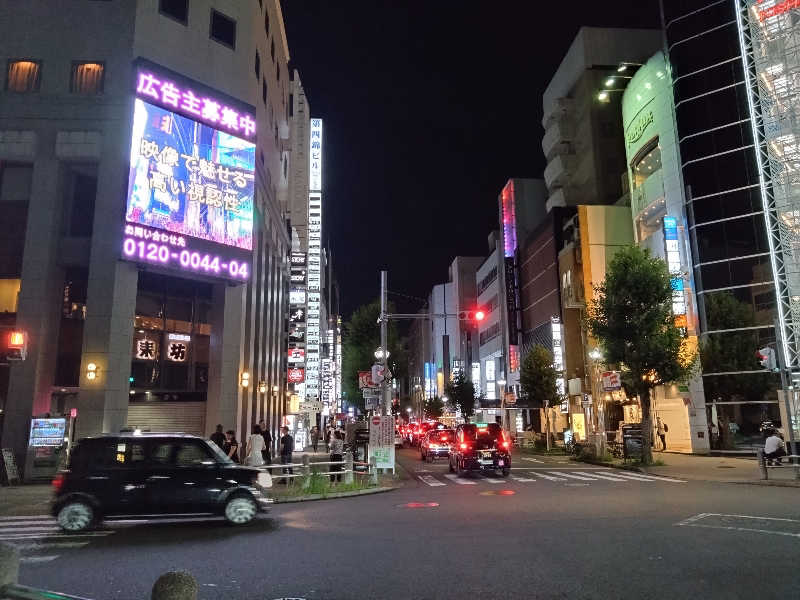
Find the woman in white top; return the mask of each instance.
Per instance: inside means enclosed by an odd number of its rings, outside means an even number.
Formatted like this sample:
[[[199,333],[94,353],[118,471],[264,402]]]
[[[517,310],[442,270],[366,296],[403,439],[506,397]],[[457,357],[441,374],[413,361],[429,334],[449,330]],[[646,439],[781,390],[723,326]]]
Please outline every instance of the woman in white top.
[[[264,463],[262,452],[265,448],[264,440],[259,425],[254,425],[252,431],[252,432],[248,439],[246,446],[246,455],[245,464],[249,466],[262,466]]]

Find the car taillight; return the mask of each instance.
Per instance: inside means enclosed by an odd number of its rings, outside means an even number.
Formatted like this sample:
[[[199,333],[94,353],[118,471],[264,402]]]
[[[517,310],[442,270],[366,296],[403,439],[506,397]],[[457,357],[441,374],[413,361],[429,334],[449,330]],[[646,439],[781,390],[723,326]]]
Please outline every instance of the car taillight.
[[[509,448],[510,444],[508,441],[503,441],[502,444],[503,447],[507,449]]]
[[[461,450],[465,450],[468,449],[468,445],[469,444],[461,442],[463,443],[460,443],[460,448]]]
[[[63,487],[65,478],[63,473],[58,473],[52,481],[52,487],[56,493],[60,492]]]

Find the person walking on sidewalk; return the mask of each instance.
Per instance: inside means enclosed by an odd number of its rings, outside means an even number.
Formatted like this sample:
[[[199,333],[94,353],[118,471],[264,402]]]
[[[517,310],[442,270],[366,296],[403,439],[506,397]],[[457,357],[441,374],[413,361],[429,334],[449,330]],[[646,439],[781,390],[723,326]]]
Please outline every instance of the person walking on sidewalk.
[[[271,457],[272,437],[264,419],[259,421],[259,425],[264,442],[264,449],[262,452],[262,456],[265,464],[271,464],[272,460]]]
[[[221,449],[223,449],[226,441],[226,437],[223,431],[223,426],[220,424],[218,424],[214,433],[211,434],[210,439],[213,442]]]
[[[284,426],[281,430],[283,434],[280,439],[280,460],[281,464],[292,464],[292,455],[294,448],[294,438],[290,435],[288,426]],[[293,467],[288,467],[283,469],[283,474],[293,474]]]
[[[666,443],[665,438],[668,428],[662,421],[660,416],[656,416],[656,432],[661,441],[662,445],[662,452],[666,451]]]
[[[311,435],[312,447],[314,453],[318,452],[317,451],[320,437],[320,432],[318,427],[314,426],[311,431]]]
[[[245,464],[248,466],[263,466],[264,462],[262,454],[262,450],[264,449],[264,439],[259,425],[253,425],[252,432],[248,440],[246,446],[246,455]]]
[[[224,445],[223,450],[230,459],[235,463],[239,463],[239,444],[235,437],[235,430],[229,430],[225,433],[226,441]]]
[[[341,463],[343,459],[343,447],[344,445],[341,433],[336,430],[331,437],[329,446],[330,448],[330,461],[339,463],[341,464],[331,465],[331,472],[337,474],[330,477],[331,481],[341,482],[341,474],[342,467]]]

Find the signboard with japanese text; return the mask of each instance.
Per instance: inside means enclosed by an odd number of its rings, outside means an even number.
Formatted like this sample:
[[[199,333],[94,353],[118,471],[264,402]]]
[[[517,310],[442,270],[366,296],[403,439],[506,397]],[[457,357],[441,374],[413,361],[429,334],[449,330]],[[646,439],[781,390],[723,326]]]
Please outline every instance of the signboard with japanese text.
[[[66,418],[33,418],[31,422],[29,441],[29,447],[60,446],[63,444],[66,430]]]
[[[255,116],[252,107],[146,61],[138,61],[135,68],[135,97],[122,255],[124,259],[219,278],[243,282],[249,279],[253,236],[255,149]]]
[[[290,364],[295,363],[304,363],[305,359],[305,353],[304,349],[298,348],[292,348],[288,350],[288,361]]]
[[[300,383],[304,382],[305,378],[304,369],[302,368],[289,368],[288,370],[287,379],[289,383]]]
[[[358,371],[359,383],[359,388],[363,389],[366,388],[373,388],[378,386],[372,381],[372,375],[371,371]]]
[[[149,333],[145,332],[140,333],[136,332],[134,336],[133,358],[137,360],[142,360],[153,361],[159,359],[160,345],[160,340],[161,334],[158,332]]]
[[[377,468],[394,470],[395,456],[394,435],[395,429],[394,418],[391,416],[375,416],[370,419],[369,444],[369,457],[375,457]]]
[[[620,373],[617,371],[606,371],[601,374],[603,389],[605,391],[615,391],[621,389],[621,382]]]

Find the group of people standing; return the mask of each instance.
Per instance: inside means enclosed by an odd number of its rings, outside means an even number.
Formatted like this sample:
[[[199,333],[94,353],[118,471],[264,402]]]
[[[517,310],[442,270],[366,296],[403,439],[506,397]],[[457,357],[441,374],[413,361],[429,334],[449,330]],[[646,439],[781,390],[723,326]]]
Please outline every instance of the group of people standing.
[[[223,433],[223,425],[217,424],[215,433],[210,436],[211,441],[221,448],[224,453],[235,462],[251,466],[261,466],[272,464],[272,456],[271,452],[273,438],[263,418],[258,424],[253,425],[243,451],[242,450],[233,430],[229,430]],[[279,439],[280,464],[291,464],[294,447],[294,438],[290,435],[288,427],[283,426],[281,430],[282,435]],[[287,472],[292,472],[290,467]]]

